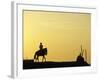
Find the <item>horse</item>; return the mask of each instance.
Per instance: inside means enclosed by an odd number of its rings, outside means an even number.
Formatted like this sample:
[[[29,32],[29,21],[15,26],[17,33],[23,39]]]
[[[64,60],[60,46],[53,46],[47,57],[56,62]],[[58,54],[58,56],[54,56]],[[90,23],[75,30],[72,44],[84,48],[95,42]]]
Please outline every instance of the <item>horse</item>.
[[[45,63],[46,61],[45,55],[47,55],[47,48],[44,48],[44,49],[36,51],[34,55],[34,57],[33,61],[36,62],[38,61],[39,63],[39,56],[42,56],[42,63],[45,59]]]

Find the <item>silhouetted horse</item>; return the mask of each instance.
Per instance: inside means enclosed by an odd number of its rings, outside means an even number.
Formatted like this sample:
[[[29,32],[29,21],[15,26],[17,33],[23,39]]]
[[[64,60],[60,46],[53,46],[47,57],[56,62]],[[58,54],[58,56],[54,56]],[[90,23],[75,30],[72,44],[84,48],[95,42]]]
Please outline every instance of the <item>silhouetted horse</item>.
[[[42,63],[44,59],[46,61],[45,55],[47,55],[47,48],[44,48],[44,49],[36,51],[34,57],[34,62],[38,61],[39,63],[39,56],[42,56]]]

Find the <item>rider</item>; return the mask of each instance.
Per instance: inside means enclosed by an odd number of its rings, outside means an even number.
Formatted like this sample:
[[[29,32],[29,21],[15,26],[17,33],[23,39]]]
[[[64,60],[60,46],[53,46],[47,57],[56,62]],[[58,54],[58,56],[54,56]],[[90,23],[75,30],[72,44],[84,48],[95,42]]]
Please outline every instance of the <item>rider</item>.
[[[41,53],[42,53],[43,46],[41,42],[39,46]]]

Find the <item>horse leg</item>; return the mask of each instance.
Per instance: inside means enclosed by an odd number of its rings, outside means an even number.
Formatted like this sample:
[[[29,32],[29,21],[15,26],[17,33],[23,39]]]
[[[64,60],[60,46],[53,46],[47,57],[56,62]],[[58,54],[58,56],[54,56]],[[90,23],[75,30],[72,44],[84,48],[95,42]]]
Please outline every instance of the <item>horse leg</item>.
[[[37,60],[39,63],[39,56],[37,56]]]
[[[35,56],[37,57],[33,60],[36,62],[37,62],[37,58],[39,57]]]
[[[42,63],[44,59],[44,55],[42,58]]]
[[[44,59],[46,63],[46,59],[45,56],[43,56],[42,61],[43,63]]]
[[[46,59],[45,57],[45,61],[46,63]]]
[[[46,59],[44,55],[44,57],[46,63]]]
[[[33,61],[34,62],[38,61],[37,60],[37,53],[35,53]]]
[[[42,63],[43,61],[43,55],[42,57]]]
[[[34,63],[36,60],[36,58],[34,58],[33,61]]]

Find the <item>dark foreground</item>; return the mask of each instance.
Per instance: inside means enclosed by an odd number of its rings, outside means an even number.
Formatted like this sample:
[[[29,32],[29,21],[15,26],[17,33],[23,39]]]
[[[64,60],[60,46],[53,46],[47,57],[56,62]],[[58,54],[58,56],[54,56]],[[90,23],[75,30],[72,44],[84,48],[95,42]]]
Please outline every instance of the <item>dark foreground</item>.
[[[89,66],[91,65],[85,62],[83,63],[74,62],[76,61],[70,62],[53,62],[49,61],[45,62],[33,62],[33,60],[24,60],[23,63],[23,69],[36,69],[47,68],[51,68],[64,67],[74,67],[85,66]]]

